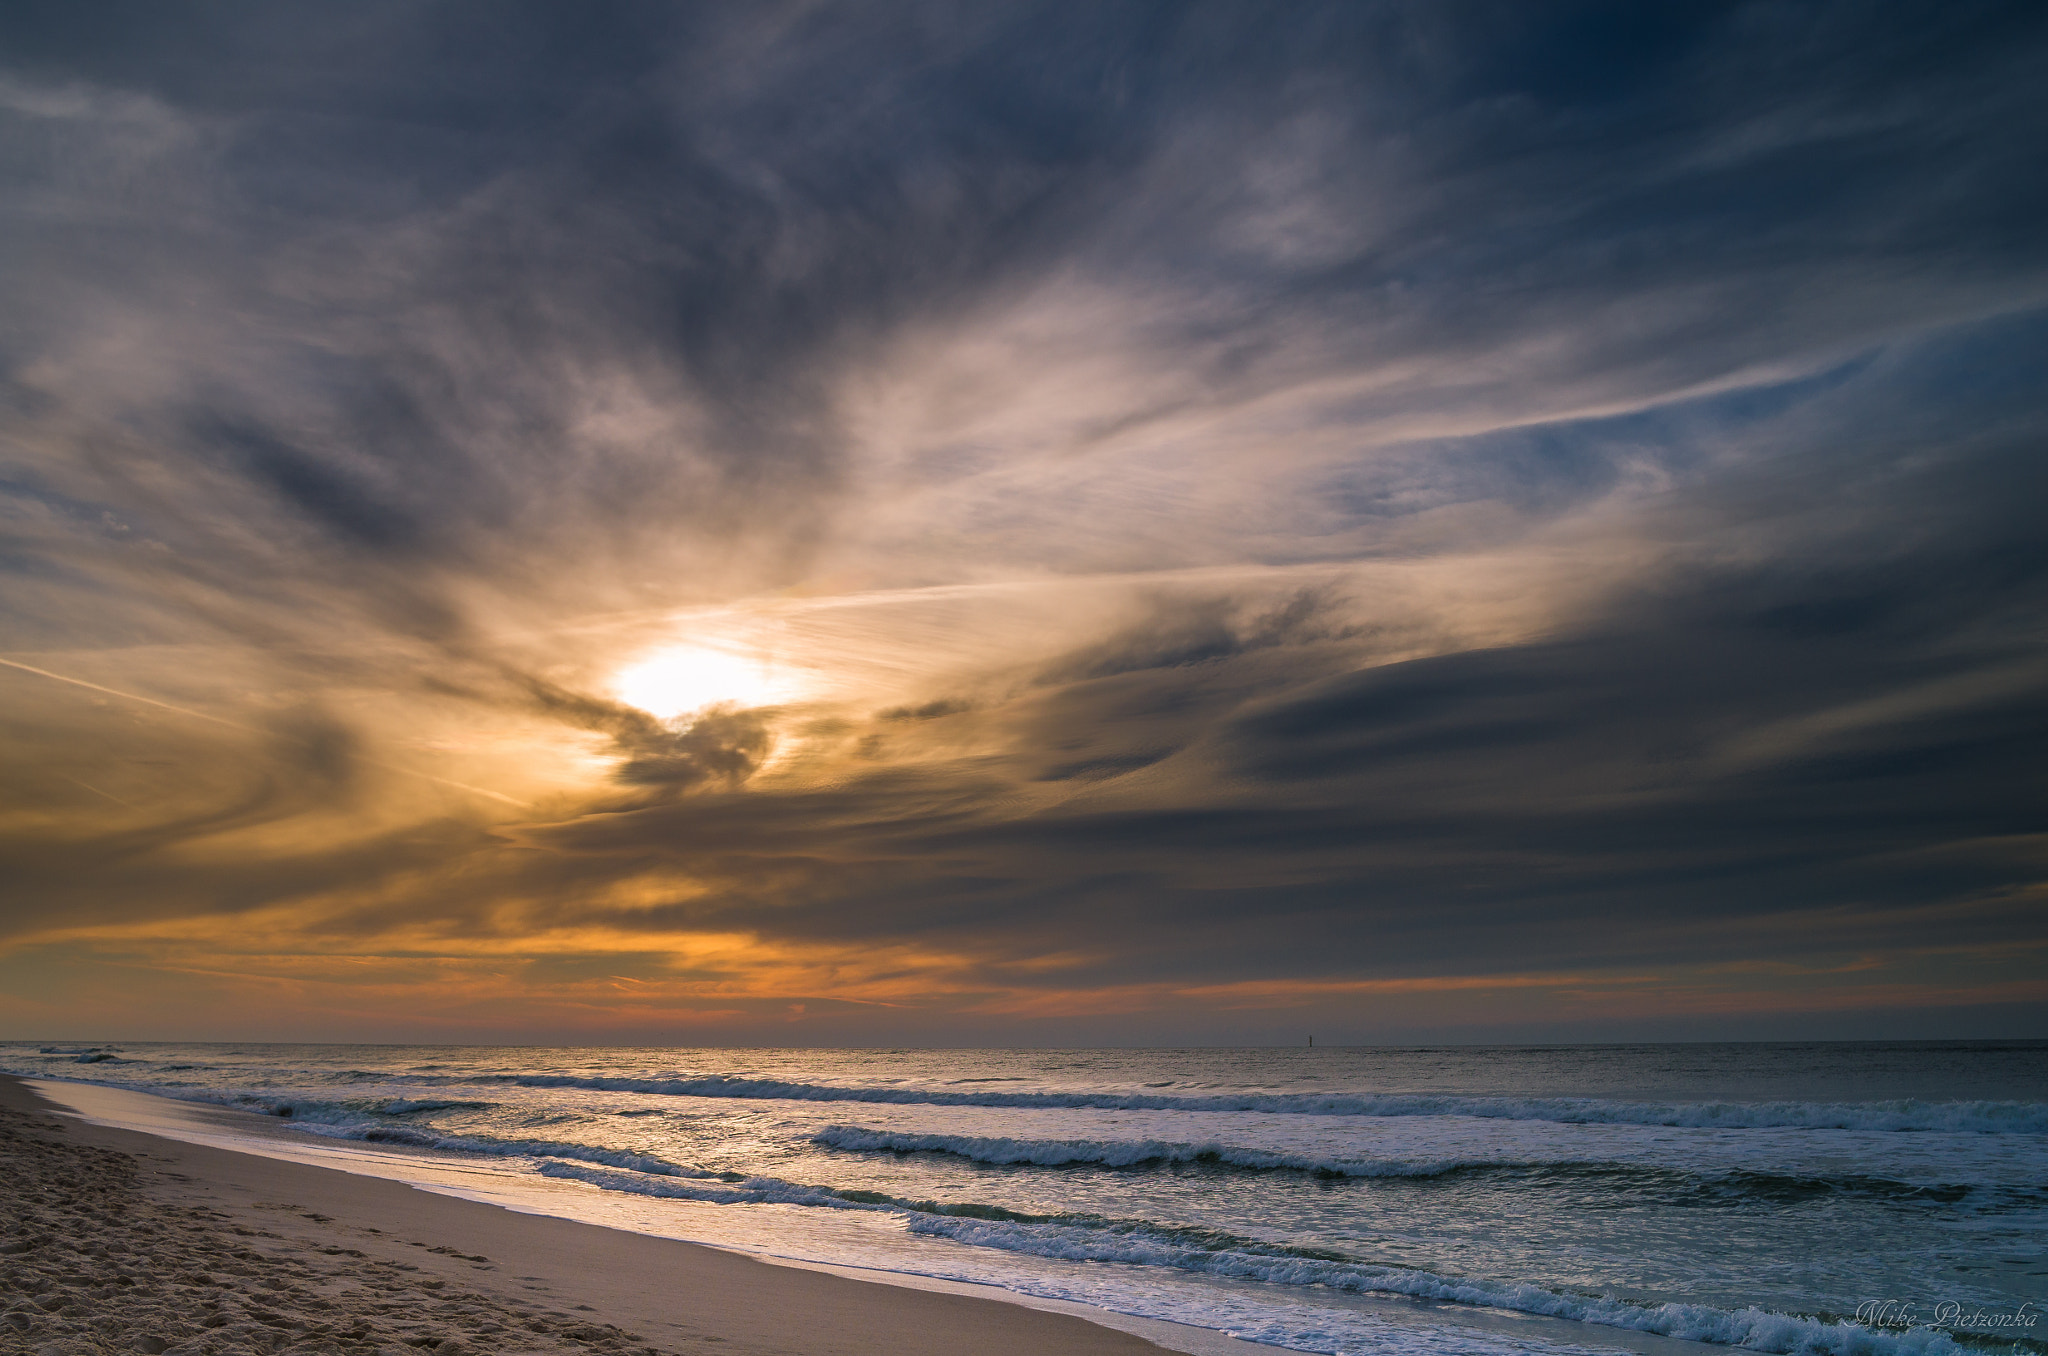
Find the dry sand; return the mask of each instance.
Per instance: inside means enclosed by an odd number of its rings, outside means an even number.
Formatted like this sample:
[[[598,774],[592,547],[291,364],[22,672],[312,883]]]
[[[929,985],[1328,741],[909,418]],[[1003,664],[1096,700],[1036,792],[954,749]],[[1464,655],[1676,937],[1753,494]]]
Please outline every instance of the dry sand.
[[[127,1352],[479,1356],[483,1353],[679,1353],[937,1356],[941,1354],[1133,1356],[1161,1351],[1153,1343],[1076,1318],[974,1297],[904,1289],[778,1266],[701,1246],[509,1211],[376,1179],[59,1119],[22,1083],[0,1076],[0,1352],[40,1356]]]

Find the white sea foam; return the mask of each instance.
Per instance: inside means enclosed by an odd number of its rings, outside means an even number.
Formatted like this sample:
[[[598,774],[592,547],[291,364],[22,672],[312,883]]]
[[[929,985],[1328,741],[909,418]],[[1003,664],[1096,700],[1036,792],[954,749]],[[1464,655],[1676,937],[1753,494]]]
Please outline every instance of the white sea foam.
[[[538,1170],[542,1176],[578,1180],[607,1189],[666,1199],[680,1199],[719,1204],[787,1204],[861,1210],[899,1209],[893,1202],[872,1202],[852,1200],[825,1188],[799,1185],[764,1177],[746,1177],[735,1183],[699,1181],[657,1180],[588,1168],[571,1163],[549,1161],[541,1163]]]
[[[974,1245],[1078,1261],[1108,1261],[1164,1267],[1238,1279],[1364,1293],[1393,1294],[1491,1307],[1775,1353],[1829,1353],[1833,1356],[1933,1356],[1960,1350],[1946,1333],[1924,1328],[1881,1333],[1846,1320],[1831,1322],[1755,1309],[1727,1310],[1696,1304],[1635,1305],[1619,1299],[1569,1296],[1528,1284],[1479,1282],[1314,1258],[1276,1257],[1233,1250],[1190,1249],[1137,1232],[1114,1233],[1055,1225],[1005,1222],[911,1214],[907,1225],[913,1232],[946,1237]]]
[[[662,1177],[712,1177],[716,1175],[650,1155],[567,1142],[470,1136],[439,1135],[405,1127],[307,1124],[306,1130],[329,1137],[451,1152],[470,1153],[500,1157],[563,1158],[596,1163]]]
[[[914,1086],[842,1086],[727,1076],[648,1078],[503,1073],[484,1079],[537,1088],[575,1088],[666,1096],[1011,1108],[1079,1108],[1109,1110],[1211,1111],[1383,1117],[1450,1116],[1579,1124],[1602,1123],[1726,1129],[1777,1128],[2048,1134],[2048,1103],[2009,1101],[1934,1102],[1903,1100],[1864,1103],[1770,1102],[1632,1102],[1587,1098],[1525,1098],[1406,1094],[1319,1094],[1227,1093],[1196,1095],[1074,1091],[1040,1092],[960,1091]]]

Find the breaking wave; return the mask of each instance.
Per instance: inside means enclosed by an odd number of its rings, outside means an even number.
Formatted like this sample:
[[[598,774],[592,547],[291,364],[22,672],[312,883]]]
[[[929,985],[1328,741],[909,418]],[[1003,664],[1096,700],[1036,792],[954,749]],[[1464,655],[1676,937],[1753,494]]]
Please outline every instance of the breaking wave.
[[[1456,1158],[1421,1160],[1393,1159],[1347,1159],[1268,1152],[1214,1143],[1183,1143],[1155,1140],[1048,1140],[942,1134],[913,1134],[836,1124],[811,1135],[811,1143],[855,1153],[942,1153],[989,1165],[1082,1166],[1129,1168],[1187,1164],[1253,1170],[1291,1171],[1326,1177],[1435,1177],[1468,1169],[1530,1166],[1553,1167],[1557,1164],[1505,1164],[1495,1160]]]
[[[1837,1195],[1950,1205],[1974,1196],[1987,1205],[2048,1201],[2048,1188],[2007,1187],[1989,1188],[1954,1184],[1905,1182],[1866,1174],[1802,1175],[1753,1171],[1694,1172],[1605,1160],[1563,1159],[1540,1160],[1461,1157],[1426,1159],[1357,1159],[1278,1153],[1210,1142],[1184,1143],[1154,1140],[1042,1140],[896,1132],[838,1124],[811,1135],[812,1144],[853,1153],[938,1153],[993,1166],[1082,1167],[1133,1169],[1190,1167],[1226,1171],[1298,1173],[1318,1178],[1423,1179],[1486,1173],[1557,1179],[1633,1179],[1636,1189],[1695,1204],[1763,1199],[1784,1203]]]

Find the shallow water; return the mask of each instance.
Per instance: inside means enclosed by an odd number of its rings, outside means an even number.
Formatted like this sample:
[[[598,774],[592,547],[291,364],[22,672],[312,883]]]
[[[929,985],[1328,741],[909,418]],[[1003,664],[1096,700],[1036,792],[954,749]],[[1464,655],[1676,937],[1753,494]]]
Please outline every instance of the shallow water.
[[[983,1283],[1197,1325],[1310,1352],[1490,1351],[1649,1333],[1777,1351],[1936,1351],[2040,1337],[2030,1320],[2048,1297],[2048,1042],[1385,1049],[1097,1051],[756,1051],[214,1045],[0,1046],[0,1069],[29,1076],[87,1080],[267,1114],[310,1147],[373,1144],[531,1184],[538,1206],[701,1240],[789,1257]],[[1500,1332],[1512,1315],[1568,1320]]]

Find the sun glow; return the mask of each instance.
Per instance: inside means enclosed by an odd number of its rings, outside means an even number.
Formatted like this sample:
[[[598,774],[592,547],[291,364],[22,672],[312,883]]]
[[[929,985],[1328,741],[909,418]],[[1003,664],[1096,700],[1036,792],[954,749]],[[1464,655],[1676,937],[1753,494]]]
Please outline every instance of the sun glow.
[[[660,650],[618,673],[613,680],[613,689],[621,700],[666,720],[721,703],[732,703],[744,707],[771,705],[794,697],[794,685],[760,658],[708,647],[682,646]]]

